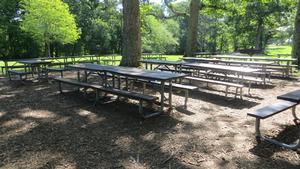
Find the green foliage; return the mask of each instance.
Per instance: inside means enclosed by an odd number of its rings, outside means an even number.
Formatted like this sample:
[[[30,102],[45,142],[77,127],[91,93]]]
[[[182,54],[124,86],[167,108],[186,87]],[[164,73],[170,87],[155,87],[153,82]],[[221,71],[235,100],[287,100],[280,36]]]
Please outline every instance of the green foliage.
[[[50,43],[55,42],[59,42],[64,44],[73,43],[79,38],[79,32],[76,26],[74,16],[69,13],[69,6],[60,0],[22,0],[22,6],[25,12],[23,19],[21,28],[26,32],[29,32],[33,37],[35,39],[40,42]]]
[[[179,35],[179,27],[178,23],[173,20],[165,20],[167,21],[158,20],[155,16],[151,15],[147,15],[153,11],[155,11],[155,7],[148,5],[143,5],[141,8],[141,20],[142,24],[141,28],[142,40],[142,46],[143,52],[159,52],[163,53],[168,52],[172,52],[172,50],[176,49],[178,39],[177,38]]]

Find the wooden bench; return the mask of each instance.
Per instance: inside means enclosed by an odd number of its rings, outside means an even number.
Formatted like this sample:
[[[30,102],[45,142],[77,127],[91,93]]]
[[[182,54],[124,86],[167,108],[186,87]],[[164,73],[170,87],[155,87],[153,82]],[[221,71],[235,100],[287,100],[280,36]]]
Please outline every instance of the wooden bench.
[[[273,139],[264,137],[261,133],[260,128],[260,120],[266,119],[272,116],[292,108],[292,112],[295,118],[295,109],[298,104],[299,103],[286,101],[281,101],[265,107],[259,109],[253,112],[247,113],[247,115],[252,117],[256,118],[255,127],[255,129],[256,139],[258,143],[265,140],[270,142],[284,147],[293,149],[293,147],[285,144]]]
[[[209,83],[220,85],[222,85],[226,86],[225,94],[226,98],[228,94],[228,88],[230,87],[234,87],[236,88],[235,99],[237,96],[239,92],[240,99],[242,99],[242,94],[244,85],[240,84],[239,84],[228,82],[221,81],[208,79],[198,77],[194,77],[188,76],[190,77],[186,77],[184,78],[190,81],[196,81],[206,83],[208,84]]]
[[[12,76],[16,75],[19,76],[19,77],[21,81],[25,79],[22,78],[24,75],[26,80],[28,74],[32,74],[29,72],[27,72],[15,70],[7,70],[8,75],[10,82],[12,80]]]
[[[172,89],[184,91],[185,93],[185,99],[184,106],[185,110],[187,108],[187,104],[189,96],[189,91],[193,91],[198,89],[198,87],[196,86],[186,85],[184,84],[172,83]],[[150,81],[149,83],[157,85],[161,85],[162,84],[158,81]],[[170,87],[170,83],[166,82],[165,85],[166,87]]]
[[[76,80],[67,79],[63,78],[54,78],[54,80],[58,82],[59,88],[59,90],[62,94],[62,88],[61,83],[70,84],[68,85],[73,85],[85,88],[90,88],[95,90],[96,92],[96,100],[97,102],[99,98],[99,91],[106,92],[104,93],[109,93],[115,95],[128,98],[131,99],[140,101],[139,102],[139,113],[144,117],[142,118],[147,118],[158,115],[161,113],[159,112],[148,114],[144,114],[143,111],[143,101],[149,102],[150,103],[154,103],[154,101],[158,99],[158,97],[147,95],[130,91],[123,90],[114,88],[110,88],[95,84],[80,82]]]

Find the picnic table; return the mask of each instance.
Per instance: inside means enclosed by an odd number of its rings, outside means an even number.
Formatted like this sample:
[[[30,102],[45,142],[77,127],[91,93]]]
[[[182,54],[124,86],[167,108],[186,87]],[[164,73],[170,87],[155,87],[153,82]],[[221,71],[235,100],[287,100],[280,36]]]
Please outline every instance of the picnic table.
[[[207,63],[212,62],[213,63],[217,63],[221,60],[217,59],[207,58],[191,57],[183,57],[183,60],[187,62],[192,62]]]
[[[158,60],[144,60],[140,61],[140,62],[145,64],[145,68],[147,69],[150,68],[150,70],[155,70],[163,67],[169,70],[171,70],[170,66],[174,67],[175,71],[179,71],[181,70],[181,66],[186,62],[178,61],[174,61]],[[153,65],[157,65],[157,66],[153,68]],[[147,66],[149,65],[150,67]]]
[[[229,59],[244,60],[248,60],[252,61],[257,60],[267,61],[271,61],[275,63],[283,62],[287,62],[287,65],[294,61],[296,61],[296,59],[294,58],[280,58],[264,57],[259,57],[243,56],[233,56],[227,55],[229,56],[225,55],[218,55],[216,56],[212,56],[212,58],[221,59]]]
[[[32,73],[35,73],[36,72],[38,76],[38,79],[40,79],[43,72],[45,72],[48,65],[52,63],[52,62],[47,60],[41,59],[32,59],[28,60],[19,60],[18,62],[25,65],[31,69]]]
[[[136,68],[127,67],[115,66],[107,66],[95,64],[90,64],[86,63],[88,64],[82,64],[70,65],[67,67],[80,71],[80,70],[84,71],[85,77],[83,78],[87,80],[88,75],[94,72],[99,73],[103,73],[100,75],[104,75],[104,84],[105,86],[109,86],[107,79],[108,78],[108,74],[111,74],[114,78],[115,76],[120,80],[121,77],[125,77],[126,81],[126,86],[128,82],[128,78],[130,78],[142,80],[152,80],[160,82],[160,111],[163,112],[164,108],[164,101],[165,97],[164,94],[166,86],[165,87],[166,83],[168,83],[169,93],[169,97],[168,97],[170,109],[172,106],[172,81],[186,76],[186,74],[179,73],[161,72],[152,70],[148,70]],[[78,79],[80,79],[80,75],[78,72]]]
[[[166,60],[166,59],[165,55],[164,57],[162,53],[142,53],[142,57],[144,60],[149,59],[153,59]]]
[[[230,74],[235,74],[239,77],[241,77],[240,80],[243,81],[244,76],[250,74],[254,73],[259,71],[259,69],[255,69],[246,67],[230,66],[224,65],[213,64],[201,63],[187,63],[183,65],[193,69],[200,70],[205,70],[206,72],[211,71],[213,71],[225,74],[225,75]]]

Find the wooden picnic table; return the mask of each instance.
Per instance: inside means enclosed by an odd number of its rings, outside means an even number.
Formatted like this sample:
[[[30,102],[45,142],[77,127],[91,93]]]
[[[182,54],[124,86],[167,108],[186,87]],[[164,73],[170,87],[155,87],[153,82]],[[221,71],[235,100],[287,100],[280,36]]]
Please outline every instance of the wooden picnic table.
[[[33,74],[36,70],[37,76],[38,74],[38,79],[40,79],[42,74],[46,69],[48,65],[52,63],[53,62],[42,59],[32,59],[28,60],[19,60],[18,62],[22,64],[28,65],[28,68],[29,66]]]
[[[120,80],[120,76],[127,78],[126,82],[126,86],[128,82],[127,82],[128,78],[147,80],[152,80],[159,81],[161,85],[160,90],[161,99],[160,102],[160,109],[162,113],[164,109],[164,100],[165,84],[167,83],[169,84],[168,89],[169,87],[169,97],[168,97],[170,109],[172,106],[172,81],[186,76],[186,74],[179,73],[161,72],[152,70],[148,70],[136,68],[127,67],[115,66],[107,66],[95,64],[75,64],[77,65],[72,65],[68,66],[69,68],[84,71],[85,75],[85,79],[87,79],[88,75],[92,72],[103,73],[104,77],[104,84],[108,84],[107,81],[108,74],[112,74],[112,75],[114,79],[116,75],[119,80]],[[80,79],[80,75],[78,72],[78,79]]]

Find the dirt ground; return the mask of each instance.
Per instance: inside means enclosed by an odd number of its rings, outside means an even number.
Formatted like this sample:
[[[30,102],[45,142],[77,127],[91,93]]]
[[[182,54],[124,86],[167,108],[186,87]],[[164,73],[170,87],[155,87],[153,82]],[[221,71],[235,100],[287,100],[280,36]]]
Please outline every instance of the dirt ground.
[[[254,135],[254,118],[247,117],[247,113],[256,109],[273,103],[277,101],[276,96],[299,88],[300,82],[296,79],[290,80],[272,79],[272,85],[265,87],[258,86],[251,91],[252,95],[250,98],[246,93],[243,100],[224,97],[224,86],[211,86],[212,90],[200,88],[199,91],[191,93],[187,110],[180,108],[184,101],[184,94],[175,93],[173,102],[176,107],[173,111],[154,118],[143,120],[139,117],[137,102],[110,102],[94,106],[91,94],[87,97],[77,92],[58,93],[56,84],[52,82],[26,82],[25,85],[17,82],[9,82],[4,78],[0,78],[0,168],[11,169],[20,168],[29,169],[33,168],[48,169],[56,168],[67,169],[77,168],[81,169],[110,168],[166,168],[170,169],[203,168],[300,168],[300,155],[298,151],[290,151],[264,142],[257,146]],[[297,141],[297,129],[293,124],[291,112],[290,110],[262,121],[263,129],[267,135],[289,143]],[[300,108],[296,108],[299,113]]]

